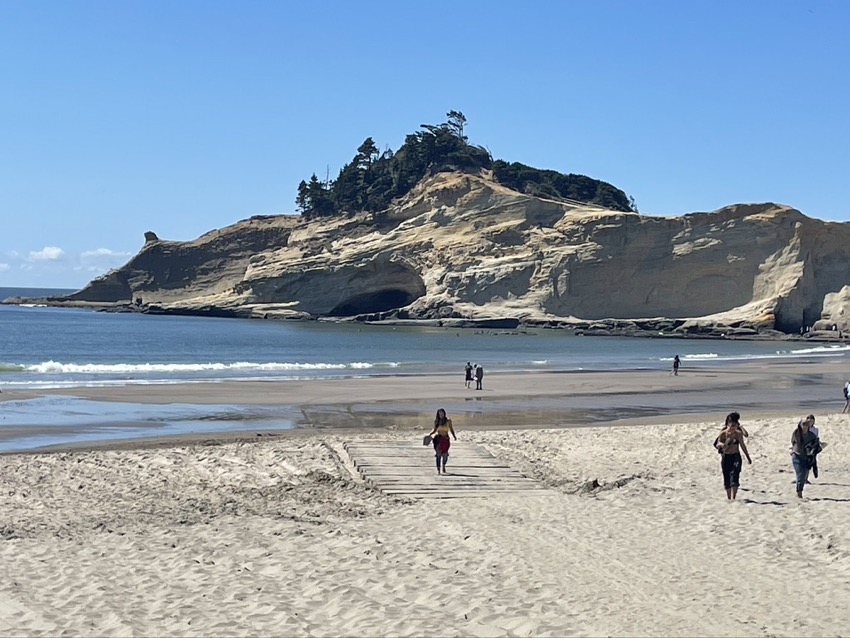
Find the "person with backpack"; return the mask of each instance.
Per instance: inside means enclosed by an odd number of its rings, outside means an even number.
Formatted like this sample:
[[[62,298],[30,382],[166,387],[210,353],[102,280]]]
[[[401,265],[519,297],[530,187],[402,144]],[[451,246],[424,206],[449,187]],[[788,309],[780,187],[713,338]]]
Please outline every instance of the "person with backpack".
[[[811,459],[811,471],[814,478],[817,479],[819,474],[817,460],[817,456],[826,444],[820,441],[819,431],[815,424],[816,418],[813,414],[809,414],[805,419],[811,422],[810,429],[818,438],[819,442],[817,452]]]
[[[724,428],[715,440],[714,445],[721,455],[721,466],[724,482],[724,486],[728,500],[735,500],[739,486],[742,463],[741,450],[750,465],[752,462],[745,441],[744,429],[740,426],[738,413],[732,412],[726,418]]]
[[[799,420],[796,429],[792,432],[790,449],[792,462],[796,477],[796,491],[798,499],[803,497],[803,490],[807,482],[809,472],[812,468],[818,453],[822,447],[817,433],[811,429],[814,424],[814,419],[807,416]]]

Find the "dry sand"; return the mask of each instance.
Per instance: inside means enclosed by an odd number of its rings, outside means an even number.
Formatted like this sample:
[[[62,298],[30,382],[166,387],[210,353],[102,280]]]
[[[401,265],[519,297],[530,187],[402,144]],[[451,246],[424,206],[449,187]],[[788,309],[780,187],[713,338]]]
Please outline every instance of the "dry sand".
[[[324,434],[225,444],[4,456],[0,476],[0,635],[384,636],[755,635],[818,636],[848,634],[850,573],[850,416],[820,415],[821,437],[830,444],[821,457],[821,475],[797,501],[787,447],[794,418],[746,419],[754,465],[745,467],[738,502],[726,502],[716,453],[710,448],[718,422],[541,430],[459,431],[458,447],[474,441],[546,487],[538,492],[445,500],[406,500],[387,496],[353,476],[341,446],[350,435]],[[405,441],[421,437],[420,429],[400,429],[357,436]],[[433,456],[423,447],[422,464],[431,465]]]

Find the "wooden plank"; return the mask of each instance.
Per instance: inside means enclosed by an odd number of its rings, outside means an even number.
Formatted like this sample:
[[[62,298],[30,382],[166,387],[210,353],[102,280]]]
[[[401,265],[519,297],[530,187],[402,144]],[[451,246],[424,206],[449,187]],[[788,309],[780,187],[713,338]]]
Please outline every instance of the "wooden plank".
[[[522,479],[518,478],[507,480],[500,480],[493,478],[456,478],[453,480],[442,480],[441,478],[439,483],[427,477],[418,477],[415,481],[408,480],[403,477],[381,478],[368,477],[365,480],[377,485],[404,485],[417,486],[440,485],[450,486],[453,485],[465,485],[469,486],[480,485],[510,485],[514,484],[521,485],[534,482],[527,479]]]
[[[428,492],[397,490],[386,490],[385,494],[396,496],[402,496],[420,499],[431,498],[488,498],[508,494],[533,494],[536,490],[505,490],[484,492],[480,491],[456,492]]]
[[[440,497],[455,497],[487,498],[494,497],[498,498],[506,494],[524,494],[531,495],[538,494],[540,491],[530,490],[515,490],[483,491],[465,491],[445,492],[437,491],[427,492],[404,490],[389,490],[384,493],[394,495],[401,495],[413,498]]]
[[[524,476],[515,469],[508,467],[484,467],[468,466],[457,464],[452,464],[450,460],[446,467],[451,474],[484,475],[503,476],[507,475],[518,476]],[[407,475],[431,473],[435,472],[435,465],[433,462],[426,465],[403,467],[385,467],[373,465],[367,466],[357,466],[358,471],[362,473],[367,472],[379,474],[388,474]]]
[[[388,494],[416,498],[456,498],[487,497],[500,493],[532,492],[544,489],[542,485],[527,477],[494,456],[481,446],[465,441],[452,447],[448,465],[449,473],[441,475],[434,471],[433,451],[415,441],[408,443],[373,441],[366,442],[350,442],[343,445],[354,466],[363,478]]]

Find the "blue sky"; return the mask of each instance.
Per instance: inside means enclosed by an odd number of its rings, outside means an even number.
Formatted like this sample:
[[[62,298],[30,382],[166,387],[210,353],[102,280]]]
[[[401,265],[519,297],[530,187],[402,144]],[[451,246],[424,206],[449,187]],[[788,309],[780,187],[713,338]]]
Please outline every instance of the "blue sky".
[[[142,245],[148,229],[165,239],[186,240],[257,214],[293,213],[296,185],[312,173],[335,175],[367,136],[395,150],[422,123],[441,123],[451,108],[465,113],[470,141],[486,146],[496,158],[607,180],[633,196],[644,215],[677,215],[742,202],[771,201],[793,205],[814,218],[850,221],[847,186],[850,169],[849,85],[850,53],[850,3],[842,1],[633,1],[432,2],[134,1],[73,1],[5,0],[0,13],[0,286],[82,287],[95,276],[126,262]]]

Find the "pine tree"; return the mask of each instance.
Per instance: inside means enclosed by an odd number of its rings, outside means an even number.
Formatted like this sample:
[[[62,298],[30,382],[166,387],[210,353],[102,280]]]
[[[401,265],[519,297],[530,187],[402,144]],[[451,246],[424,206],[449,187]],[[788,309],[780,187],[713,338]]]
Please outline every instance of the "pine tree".
[[[464,134],[464,130],[467,120],[463,113],[459,111],[452,110],[447,113],[448,122],[446,123],[449,130],[459,139],[465,143],[469,140]]]
[[[365,141],[358,147],[356,159],[359,166],[364,167],[368,170],[377,158],[378,154],[378,149],[372,137],[367,137]]]
[[[308,210],[309,206],[308,186],[303,179],[298,185],[296,201],[298,212],[303,214]]]

